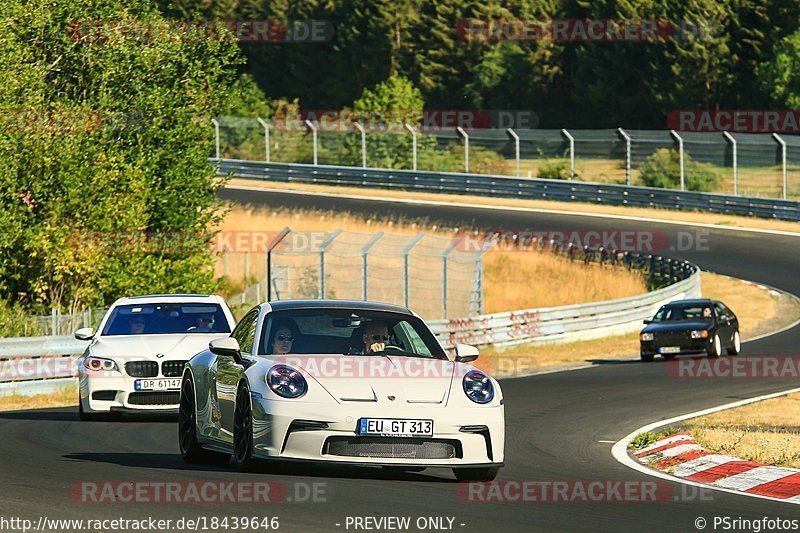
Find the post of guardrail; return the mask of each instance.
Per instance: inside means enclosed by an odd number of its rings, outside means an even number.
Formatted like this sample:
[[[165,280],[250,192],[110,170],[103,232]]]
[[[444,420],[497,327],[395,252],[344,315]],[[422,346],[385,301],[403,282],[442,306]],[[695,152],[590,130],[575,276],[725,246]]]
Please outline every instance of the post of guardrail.
[[[259,123],[263,126],[265,134],[265,160],[268,164],[270,161],[270,157],[269,134],[269,124],[261,118],[259,116],[257,119]]]
[[[680,178],[680,190],[685,192],[685,178],[684,155],[684,143],[682,137],[674,130],[670,130],[670,134],[675,138],[678,143],[679,149]]]
[[[463,242],[463,239],[455,239],[444,252],[442,258],[442,319],[447,319],[447,306],[448,284],[448,255],[456,248],[459,243]]]
[[[360,132],[361,144],[362,168],[367,168],[366,159],[366,143],[365,130],[362,125],[358,122],[353,122],[354,127]]]
[[[464,140],[465,168],[465,173],[469,173],[469,136],[463,128],[459,126],[456,128],[457,132],[461,135]]]
[[[369,240],[365,244],[361,249],[362,261],[362,299],[367,302],[368,298],[368,252],[383,236],[385,232],[380,232],[376,234]]]
[[[410,290],[409,281],[410,283],[409,274],[409,255],[411,251],[425,235],[424,233],[420,233],[411,239],[411,241],[402,249],[403,259],[403,299],[405,307],[409,307],[409,294]]]
[[[575,173],[575,161],[574,142],[574,138],[566,129],[562,129],[561,132],[568,140],[569,144],[570,156],[570,180],[574,179]]]
[[[726,131],[722,132],[724,137],[728,140],[731,145],[732,149],[733,180],[734,185],[734,190],[733,194],[738,196],[738,166],[737,147],[737,143],[734,137]]]
[[[787,198],[787,147],[786,142],[776,133],[771,134],[775,140],[779,143],[781,147],[782,175],[782,197],[785,201]]]
[[[57,312],[55,308],[51,308],[51,335],[54,335],[53,336],[57,335]]]
[[[632,184],[631,159],[631,138],[622,128],[618,128],[618,133],[625,139],[626,145],[626,184],[631,187]]]
[[[520,177],[520,139],[518,135],[510,128],[508,128],[507,131],[514,141],[515,145],[515,165],[516,177]]]
[[[215,129],[215,157],[218,161],[220,158],[220,139],[219,122],[214,118],[211,119]]]
[[[271,301],[272,297],[272,253],[274,249],[291,231],[290,227],[285,227],[267,246],[265,262],[266,261],[267,294],[267,301]]]
[[[312,133],[313,149],[313,164],[316,166],[318,163],[317,135],[317,127],[309,120],[305,120],[306,126],[310,129]]]
[[[415,128],[409,124],[405,123],[405,127],[412,135],[412,170],[417,171],[417,133]]]

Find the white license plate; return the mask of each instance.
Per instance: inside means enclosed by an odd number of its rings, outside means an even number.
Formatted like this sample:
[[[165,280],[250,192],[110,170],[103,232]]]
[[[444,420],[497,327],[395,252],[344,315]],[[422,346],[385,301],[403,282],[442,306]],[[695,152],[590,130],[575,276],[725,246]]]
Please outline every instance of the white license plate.
[[[670,354],[679,353],[680,351],[680,347],[663,347],[659,348],[659,353],[664,354]]]
[[[358,435],[381,436],[410,437],[427,436],[429,437],[433,435],[433,420],[387,419],[359,418]]]
[[[181,384],[181,378],[167,378],[165,379],[137,379],[134,383],[134,387],[136,391],[159,391],[180,390]]]

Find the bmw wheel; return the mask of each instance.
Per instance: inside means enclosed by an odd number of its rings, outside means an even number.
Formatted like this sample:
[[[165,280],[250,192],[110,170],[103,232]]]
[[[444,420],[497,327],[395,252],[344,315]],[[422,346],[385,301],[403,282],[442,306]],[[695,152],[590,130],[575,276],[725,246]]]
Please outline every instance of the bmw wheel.
[[[731,345],[727,350],[727,355],[739,355],[741,348],[741,342],[740,335],[738,329],[734,333],[732,340]]]
[[[716,334],[711,344],[707,349],[707,355],[712,358],[719,357],[722,353],[721,341],[718,334]]]
[[[253,436],[252,409],[250,393],[248,387],[243,384],[239,388],[237,394],[235,407],[233,436],[234,444],[234,460],[239,470],[245,472],[252,471],[255,465],[255,461],[252,456],[253,442]]]
[[[184,378],[181,389],[178,419],[178,437],[181,456],[186,463],[214,464],[227,464],[231,458],[228,454],[204,449],[198,442],[196,430],[197,423],[195,401],[195,395],[192,380],[188,378]]]

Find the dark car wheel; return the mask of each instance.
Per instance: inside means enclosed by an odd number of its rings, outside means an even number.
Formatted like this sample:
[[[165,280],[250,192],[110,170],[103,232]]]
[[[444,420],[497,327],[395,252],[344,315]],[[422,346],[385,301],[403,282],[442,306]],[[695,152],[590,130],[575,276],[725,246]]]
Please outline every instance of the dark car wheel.
[[[249,390],[246,385],[241,385],[237,393],[235,406],[233,439],[234,441],[234,460],[239,470],[245,472],[252,471],[255,466],[255,461],[252,456],[253,444],[253,435],[252,410],[250,394]]]
[[[110,419],[110,415],[103,413],[88,413],[84,410],[82,402],[79,395],[78,410],[79,420],[84,421],[106,421]]]
[[[491,481],[495,479],[500,469],[496,467],[487,467],[485,468],[454,468],[453,473],[458,481]]]
[[[195,393],[191,379],[184,379],[181,389],[178,419],[178,436],[180,452],[183,459],[186,463],[209,464],[228,464],[231,455],[204,449],[197,440],[196,425]]]
[[[641,361],[646,362],[652,362],[654,359],[654,354],[652,354],[640,353]]]
[[[715,334],[713,340],[708,348],[706,349],[708,357],[712,357],[713,358],[718,357],[722,354],[722,350],[721,341],[718,334]]]
[[[738,330],[736,330],[733,336],[731,342],[731,346],[727,350],[727,355],[739,355],[741,348],[741,342],[740,335]]]

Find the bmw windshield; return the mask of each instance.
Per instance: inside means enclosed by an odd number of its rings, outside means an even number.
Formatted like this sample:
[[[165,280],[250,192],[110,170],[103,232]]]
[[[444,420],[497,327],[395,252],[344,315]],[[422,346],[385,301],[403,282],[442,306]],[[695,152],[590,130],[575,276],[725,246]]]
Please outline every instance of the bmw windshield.
[[[222,309],[218,304],[208,303],[150,303],[146,304],[122,305],[115,308],[105,325],[102,335],[106,336],[129,335],[146,335],[187,333],[191,334],[204,333],[230,333],[228,321]]]

